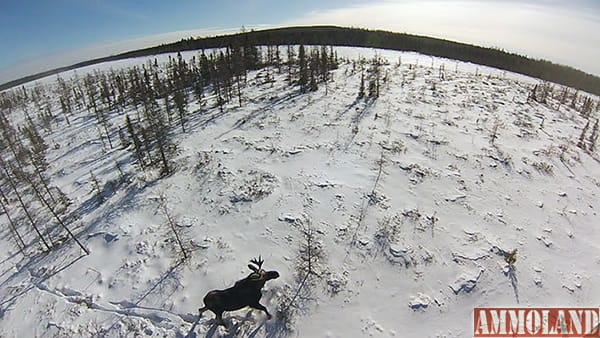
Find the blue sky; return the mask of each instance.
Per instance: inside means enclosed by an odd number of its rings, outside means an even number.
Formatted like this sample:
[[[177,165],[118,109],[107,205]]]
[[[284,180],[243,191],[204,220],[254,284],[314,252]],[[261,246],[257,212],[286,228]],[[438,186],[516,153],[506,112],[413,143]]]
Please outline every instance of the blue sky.
[[[600,0],[559,1],[549,0],[510,1],[492,0],[307,0],[300,1],[252,0],[247,1],[217,0],[211,1],[187,0],[0,0],[0,43],[3,47],[0,56],[0,83],[18,77],[83,60],[179,39],[183,37],[209,34],[225,30],[239,30],[241,26],[252,28],[289,25],[331,24],[398,31],[433,36],[482,45],[496,47],[572,66],[600,76]]]
[[[222,1],[178,1],[150,0],[146,1],[84,0],[3,0],[0,25],[3,42],[7,42],[18,47],[12,54],[18,58],[24,53],[35,54],[37,50],[59,50],[95,41],[119,39],[137,35],[146,35],[205,27],[229,26],[238,23],[254,24],[263,22],[266,17],[261,10],[268,3],[277,3],[273,1],[252,1],[248,2]],[[272,14],[278,18],[286,15],[282,9]]]
[[[146,0],[0,0],[0,43],[11,48],[3,48],[0,68],[43,55],[93,44],[167,32],[205,28],[231,28],[264,24],[274,24],[299,16],[303,13],[317,9],[337,8],[343,5],[351,5],[360,1],[318,1],[314,0],[292,1],[255,0],[249,1],[218,0],[212,1],[185,0],[181,1]]]

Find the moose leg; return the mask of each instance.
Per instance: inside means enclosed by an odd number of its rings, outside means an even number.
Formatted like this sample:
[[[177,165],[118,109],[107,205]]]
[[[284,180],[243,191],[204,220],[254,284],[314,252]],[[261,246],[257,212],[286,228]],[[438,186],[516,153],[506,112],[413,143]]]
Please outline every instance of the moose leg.
[[[272,318],[272,316],[268,311],[266,307],[259,303],[254,304],[250,305],[250,307],[255,309],[264,311],[267,315],[267,318],[270,319]]]
[[[216,324],[227,327],[226,326],[225,322],[224,322],[222,317],[223,311],[217,311],[216,313],[215,311],[216,317]]]
[[[199,316],[201,317],[203,313],[207,310],[209,309],[205,306],[203,308],[199,308]]]

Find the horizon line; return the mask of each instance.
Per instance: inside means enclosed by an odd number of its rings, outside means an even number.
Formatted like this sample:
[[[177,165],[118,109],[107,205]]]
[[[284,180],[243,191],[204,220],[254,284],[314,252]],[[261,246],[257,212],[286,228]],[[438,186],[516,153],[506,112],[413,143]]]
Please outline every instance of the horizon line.
[[[283,29],[304,28],[330,28],[351,29],[398,34],[449,42],[478,48],[496,50],[507,54],[521,57],[535,61],[548,62],[554,65],[566,67],[593,77],[600,78],[600,75],[596,74],[568,65],[541,58],[535,58],[528,55],[493,46],[485,46],[428,35],[422,35],[377,28],[369,28],[357,26],[345,26],[330,24],[309,24],[279,25],[264,24],[252,26],[248,28],[244,26],[237,28],[210,28],[176,31],[145,36],[140,36],[128,39],[96,44],[64,52],[51,54],[52,57],[63,57],[71,54],[73,59],[79,54],[78,60],[65,63],[55,67],[48,67],[43,70],[22,76],[18,75],[7,81],[0,83],[0,91],[6,90],[22,84],[34,81],[62,72],[111,61],[126,59],[136,58],[135,56],[127,57],[126,55],[145,50],[175,44],[187,39],[199,40],[232,36],[240,34],[245,34],[253,32]],[[121,45],[123,47],[104,55],[85,58],[81,56],[92,51],[109,47],[117,48]],[[16,66],[27,66],[47,58],[47,56],[37,58],[16,64]],[[130,50],[124,46],[133,42],[137,42],[141,45]],[[180,36],[175,39],[160,40],[168,36],[173,37]],[[3,71],[6,72],[10,67],[0,69],[0,79]],[[172,52],[160,52],[152,55],[166,54]],[[180,34],[190,34],[184,36]]]

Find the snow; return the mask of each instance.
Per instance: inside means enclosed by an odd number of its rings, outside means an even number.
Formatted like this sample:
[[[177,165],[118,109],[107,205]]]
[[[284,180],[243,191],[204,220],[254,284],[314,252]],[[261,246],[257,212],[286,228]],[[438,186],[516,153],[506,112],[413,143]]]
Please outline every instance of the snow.
[[[49,150],[49,177],[73,202],[70,208],[78,218],[72,225],[92,254],[87,257],[70,241],[50,253],[23,257],[12,245],[7,226],[2,228],[0,263],[0,337],[93,336],[220,337],[233,336],[274,337],[280,335],[285,322],[276,316],[267,322],[265,314],[247,309],[224,314],[229,328],[215,327],[210,311],[198,318],[203,296],[212,289],[224,289],[248,274],[248,260],[262,254],[266,269],[276,269],[282,277],[266,283],[261,301],[274,315],[287,289],[297,287],[295,267],[308,223],[324,251],[318,276],[294,321],[291,335],[305,337],[467,337],[472,335],[472,313],[474,306],[600,306],[600,230],[598,226],[600,162],[575,146],[585,120],[573,109],[526,102],[530,87],[539,80],[480,66],[410,53],[353,48],[335,48],[340,56],[369,58],[376,53],[388,61],[389,81],[382,85],[381,96],[372,102],[356,100],[361,76],[347,63],[334,71],[334,81],[314,92],[301,95],[286,85],[285,74],[277,74],[274,84],[261,84],[258,72],[249,73],[251,85],[243,90],[244,105],[228,104],[223,115],[210,104],[191,117],[188,132],[176,135],[179,151],[176,173],[158,180],[138,170],[128,150],[103,151],[94,126],[83,111],[72,117],[71,127],[63,123],[45,138],[58,146]],[[192,249],[191,259],[182,264],[177,259],[164,214],[159,211],[160,195],[164,197]],[[143,63],[145,59],[130,59],[66,72],[62,77]],[[89,181],[90,170],[106,188],[102,205],[95,203]],[[513,271],[508,271],[503,255],[517,248],[519,255]],[[109,188],[118,178],[115,160],[129,176],[126,183]],[[489,136],[495,120],[503,122],[493,147]],[[535,168],[542,162],[553,165],[551,175]],[[109,119],[119,126],[125,114],[116,114]],[[439,67],[445,64],[445,80],[439,79]],[[196,113],[200,107],[194,102],[187,110]],[[55,76],[40,81],[52,84]],[[568,148],[561,156],[560,145]]]

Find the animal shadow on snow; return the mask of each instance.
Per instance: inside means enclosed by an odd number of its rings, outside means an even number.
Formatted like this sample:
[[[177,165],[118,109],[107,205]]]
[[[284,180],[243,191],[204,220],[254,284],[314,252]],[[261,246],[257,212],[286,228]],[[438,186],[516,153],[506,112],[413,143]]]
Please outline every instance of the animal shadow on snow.
[[[252,318],[252,310],[248,310],[245,316],[235,315],[230,315],[225,319],[226,327],[220,330],[216,320],[212,318],[201,323],[200,321],[202,317],[198,316],[196,320],[188,332],[185,336],[178,336],[178,338],[196,338],[200,336],[196,333],[197,326],[210,326],[203,336],[206,338],[223,338],[244,337],[253,338],[257,337],[278,338],[284,338],[289,336],[289,331],[285,330],[285,325],[274,317],[270,320]]]

